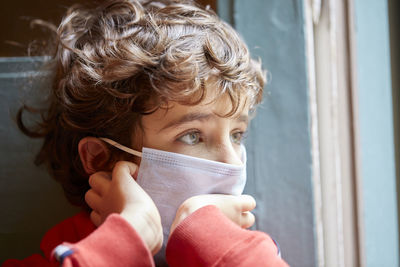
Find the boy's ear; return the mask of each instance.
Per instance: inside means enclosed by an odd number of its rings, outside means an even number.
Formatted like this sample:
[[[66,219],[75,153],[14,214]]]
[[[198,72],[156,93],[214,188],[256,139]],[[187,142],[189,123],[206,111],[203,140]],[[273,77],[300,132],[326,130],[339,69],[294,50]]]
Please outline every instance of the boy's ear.
[[[86,137],[81,139],[78,145],[78,149],[80,158],[84,169],[86,173],[90,175],[96,172],[101,171],[105,171],[107,168],[106,164],[110,157],[110,152],[105,143],[99,139],[94,137]]]

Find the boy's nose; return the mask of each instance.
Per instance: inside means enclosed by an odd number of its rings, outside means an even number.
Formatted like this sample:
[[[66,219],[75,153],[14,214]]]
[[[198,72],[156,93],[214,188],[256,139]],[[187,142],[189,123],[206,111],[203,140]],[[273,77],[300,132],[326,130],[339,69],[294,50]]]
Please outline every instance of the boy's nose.
[[[218,152],[217,150],[218,156],[218,161],[221,162],[234,165],[242,165],[243,163],[241,159],[241,153],[243,153],[243,151],[241,150],[237,152],[232,145],[223,145],[218,147]]]

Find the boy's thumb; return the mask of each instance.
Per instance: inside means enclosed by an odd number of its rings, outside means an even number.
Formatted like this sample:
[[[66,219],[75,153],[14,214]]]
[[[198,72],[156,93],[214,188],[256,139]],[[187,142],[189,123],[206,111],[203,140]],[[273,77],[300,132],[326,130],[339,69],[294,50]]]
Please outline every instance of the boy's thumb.
[[[114,167],[112,176],[113,178],[115,177],[118,179],[129,179],[133,178],[135,180],[137,179],[138,167],[136,164],[128,161],[120,161],[116,163]]]

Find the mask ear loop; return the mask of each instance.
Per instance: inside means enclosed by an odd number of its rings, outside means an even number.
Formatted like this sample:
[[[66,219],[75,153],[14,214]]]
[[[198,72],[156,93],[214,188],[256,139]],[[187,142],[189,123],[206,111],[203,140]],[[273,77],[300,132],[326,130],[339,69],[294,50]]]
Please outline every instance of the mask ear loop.
[[[107,138],[100,137],[98,138],[113,146],[121,150],[133,155],[140,157],[142,157],[142,153],[127,147],[120,144],[112,140]]]

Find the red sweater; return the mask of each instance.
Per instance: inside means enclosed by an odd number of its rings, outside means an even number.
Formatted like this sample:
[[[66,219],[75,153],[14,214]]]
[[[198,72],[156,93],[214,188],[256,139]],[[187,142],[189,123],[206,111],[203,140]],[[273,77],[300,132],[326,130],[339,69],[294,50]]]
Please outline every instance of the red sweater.
[[[273,240],[266,234],[261,232],[242,229],[232,222],[215,206],[207,206],[198,210],[181,222],[169,238],[166,250],[167,261],[171,267],[180,266],[288,266],[278,255],[277,248]],[[94,266],[98,267],[105,266],[155,266],[151,253],[136,231],[120,216],[116,214],[109,216],[103,224],[97,229],[91,222],[88,214],[82,212],[60,223],[47,232],[40,245],[45,257],[38,254],[33,255],[23,260],[9,260],[3,263],[2,267],[21,266],[38,267],[59,266],[58,262],[52,256],[52,250],[58,245],[62,243],[71,249],[73,253],[65,257],[63,263],[64,267],[77,266]]]

